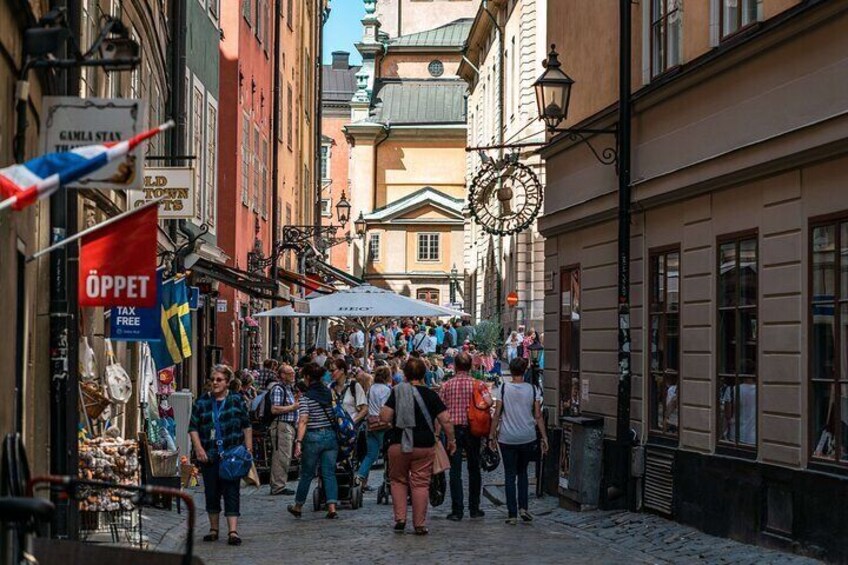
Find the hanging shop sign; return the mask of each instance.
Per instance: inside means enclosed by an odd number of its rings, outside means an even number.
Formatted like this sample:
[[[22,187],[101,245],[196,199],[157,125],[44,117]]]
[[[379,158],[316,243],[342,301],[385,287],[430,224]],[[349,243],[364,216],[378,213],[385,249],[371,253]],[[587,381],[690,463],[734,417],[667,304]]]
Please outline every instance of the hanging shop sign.
[[[66,97],[44,97],[43,105],[44,127],[41,139],[42,151],[46,153],[67,151],[82,146],[112,144],[129,139],[147,129],[147,103],[141,100],[118,98],[109,99]],[[144,145],[142,144],[122,158],[114,161],[76,182],[69,184],[67,188],[92,188],[102,190],[136,190],[142,187]]]
[[[146,308],[127,306],[120,306],[112,307],[110,311],[110,338],[115,341],[159,341],[161,337],[161,306],[157,303],[154,307]],[[162,278],[162,270],[158,270],[157,275],[157,294],[161,296]]]
[[[79,305],[88,307],[101,306],[152,307],[158,305],[156,284],[157,260],[157,207],[150,206],[81,238],[79,265]]]
[[[159,219],[185,219],[194,217],[197,207],[194,180],[194,170],[190,167],[172,167],[162,168],[146,167],[141,190],[129,192],[129,208],[135,208],[156,199],[162,199],[159,205]]]
[[[498,160],[487,159],[473,179],[469,189],[468,201],[471,213],[480,227],[488,233],[501,236],[519,233],[530,227],[541,210],[543,195],[543,188],[535,172],[528,166],[518,162],[518,155],[514,154]]]

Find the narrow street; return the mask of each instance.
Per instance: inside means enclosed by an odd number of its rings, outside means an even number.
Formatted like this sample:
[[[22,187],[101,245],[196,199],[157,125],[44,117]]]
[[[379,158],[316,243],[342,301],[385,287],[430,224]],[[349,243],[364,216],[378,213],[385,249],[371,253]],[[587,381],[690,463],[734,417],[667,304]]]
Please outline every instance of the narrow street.
[[[710,536],[693,529],[653,515],[641,513],[596,511],[579,513],[559,509],[555,498],[531,499],[531,511],[536,517],[533,523],[509,526],[504,523],[506,516],[505,506],[493,503],[502,497],[502,481],[497,472],[485,476],[483,508],[487,515],[481,519],[450,522],[444,519],[449,507],[449,499],[440,508],[430,509],[430,534],[426,537],[415,536],[409,530],[403,535],[393,533],[391,505],[377,505],[375,492],[366,493],[364,507],[356,511],[343,507],[338,522],[324,520],[324,512],[311,512],[311,497],[301,520],[294,519],[284,510],[291,497],[269,497],[267,487],[242,489],[242,514],[239,530],[244,542],[240,547],[229,547],[223,539],[215,543],[206,543],[199,540],[209,530],[206,515],[199,514],[196,530],[196,554],[209,564],[262,564],[266,563],[317,564],[359,561],[380,564],[409,563],[466,563],[477,560],[496,563],[577,563],[584,564],[617,563],[732,563],[811,564],[817,561]],[[147,530],[153,543],[157,535],[164,537],[157,550],[179,551],[183,540],[176,515],[171,513]],[[198,488],[195,497],[201,510],[203,506],[202,492]],[[376,470],[373,484],[380,485],[381,472]]]

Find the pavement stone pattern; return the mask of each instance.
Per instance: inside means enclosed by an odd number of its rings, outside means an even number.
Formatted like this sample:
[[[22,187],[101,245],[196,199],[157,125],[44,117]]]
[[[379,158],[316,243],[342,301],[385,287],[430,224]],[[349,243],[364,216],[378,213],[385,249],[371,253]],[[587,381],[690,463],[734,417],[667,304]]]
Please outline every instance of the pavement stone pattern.
[[[467,517],[457,524],[444,519],[450,508],[449,499],[439,508],[430,508],[429,521],[430,535],[422,537],[411,534],[411,516],[407,534],[394,534],[391,506],[376,504],[376,492],[366,492],[363,508],[354,511],[342,505],[339,520],[331,522],[324,519],[325,512],[312,512],[309,497],[302,520],[295,519],[284,510],[294,497],[269,496],[267,485],[259,489],[247,488],[242,491],[242,515],[238,529],[245,543],[239,547],[228,546],[222,517],[222,539],[215,544],[199,541],[208,530],[201,489],[194,490],[199,512],[196,529],[195,553],[207,563],[248,564],[278,563],[305,564],[343,563],[356,561],[380,564],[413,563],[465,563],[482,560],[491,563],[577,563],[581,564],[654,563],[812,564],[818,561],[707,535],[694,529],[652,514],[617,511],[574,512],[559,508],[555,497],[536,498],[531,494],[531,512],[537,517],[531,524],[505,525],[506,510],[503,504],[502,477],[498,471],[485,475],[484,518],[472,520]],[[158,511],[143,524],[152,550],[178,552],[182,551],[185,516]],[[382,481],[381,470],[373,470],[371,484],[378,487]]]

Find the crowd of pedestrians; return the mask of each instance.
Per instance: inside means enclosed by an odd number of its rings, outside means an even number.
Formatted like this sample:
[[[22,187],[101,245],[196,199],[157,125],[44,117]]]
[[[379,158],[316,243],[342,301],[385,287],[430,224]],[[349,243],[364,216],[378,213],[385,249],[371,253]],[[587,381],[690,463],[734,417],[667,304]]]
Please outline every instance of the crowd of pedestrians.
[[[382,458],[387,467],[381,492],[392,499],[395,532],[405,532],[410,501],[414,534],[427,535],[427,507],[442,500],[448,489],[451,502],[448,520],[483,517],[481,455],[500,453],[504,466],[509,524],[532,520],[528,506],[528,464],[548,448],[541,408],[541,391],[526,376],[530,347],[541,338],[532,330],[509,331],[500,353],[509,363],[511,382],[482,380],[487,364],[474,345],[475,329],[461,322],[397,320],[367,332],[360,328],[337,328],[331,348],[310,348],[300,359],[266,360],[260,369],[235,375],[228,366],[214,366],[207,390],[195,403],[189,429],[196,461],[202,472],[210,532],[202,538],[210,542],[218,540],[222,498],[230,545],[238,545],[239,480],[224,480],[218,471],[224,451],[240,444],[254,452],[254,427],[258,438],[266,438],[272,452],[264,454],[269,473],[269,494],[294,498],[287,508],[291,515],[300,519],[311,488],[317,477],[328,520],[338,518],[338,506],[348,495],[339,474],[343,461],[351,464],[353,483],[363,491],[375,490],[370,480],[374,464]],[[300,477],[295,489],[289,485],[289,474],[296,462]],[[463,466],[467,471],[467,484],[463,484]]]

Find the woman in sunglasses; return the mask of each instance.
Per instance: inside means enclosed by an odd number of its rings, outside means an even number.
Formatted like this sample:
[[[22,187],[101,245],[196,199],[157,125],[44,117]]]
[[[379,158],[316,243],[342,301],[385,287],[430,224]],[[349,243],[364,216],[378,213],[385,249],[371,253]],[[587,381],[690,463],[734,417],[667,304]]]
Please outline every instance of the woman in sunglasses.
[[[189,428],[189,432],[203,478],[206,509],[209,516],[210,532],[202,538],[210,543],[219,539],[219,521],[222,497],[224,501],[224,514],[228,522],[228,545],[241,545],[241,540],[237,531],[240,501],[240,481],[228,481],[219,477],[219,452],[243,444],[252,454],[252,431],[245,401],[240,394],[231,392],[229,386],[234,377],[232,369],[225,365],[214,365],[210,380],[211,390],[197,399],[193,407]]]

